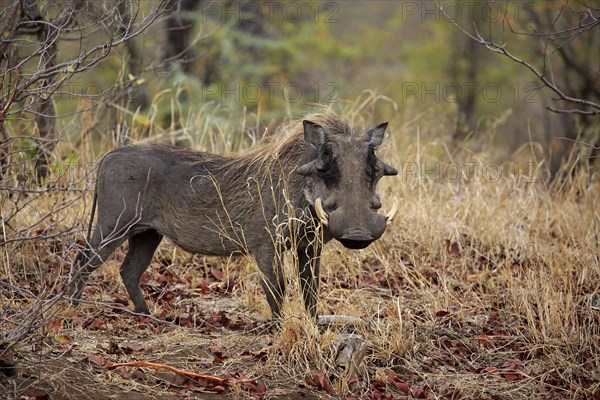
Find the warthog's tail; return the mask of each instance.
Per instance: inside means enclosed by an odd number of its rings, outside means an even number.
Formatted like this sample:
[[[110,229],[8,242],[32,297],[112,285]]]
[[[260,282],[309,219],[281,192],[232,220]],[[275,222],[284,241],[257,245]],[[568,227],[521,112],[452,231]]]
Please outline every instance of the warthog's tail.
[[[97,202],[97,193],[95,190],[94,194],[92,207],[90,219],[88,227],[87,236],[87,242],[89,243],[91,238],[91,234],[93,221],[94,219]]]

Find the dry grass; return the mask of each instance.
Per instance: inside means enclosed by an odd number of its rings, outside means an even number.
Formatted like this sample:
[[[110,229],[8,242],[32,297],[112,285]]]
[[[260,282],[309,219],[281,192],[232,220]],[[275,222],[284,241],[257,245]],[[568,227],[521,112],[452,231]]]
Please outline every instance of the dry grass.
[[[484,152],[450,152],[437,135],[448,122],[425,115],[390,121],[391,137],[381,158],[404,170],[400,177],[382,182],[385,202],[395,195],[401,200],[398,216],[383,238],[364,251],[349,251],[336,244],[327,245],[323,263],[319,305],[321,313],[357,316],[370,322],[361,330],[370,348],[356,383],[338,382],[336,394],[327,394],[304,382],[317,371],[332,373],[331,348],[336,332],[320,332],[305,315],[293,266],[286,270],[290,288],[284,307],[284,321],[280,332],[271,336],[264,325],[270,315],[260,287],[258,272],[249,260],[192,256],[163,242],[145,278],[145,289],[154,318],[136,318],[121,309],[127,298],[117,272],[123,249],[94,275],[83,297],[89,301],[76,309],[55,300],[75,253],[73,243],[81,242],[90,206],[89,193],[82,197],[76,192],[49,193],[29,201],[3,229],[4,239],[12,238],[17,226],[28,226],[61,203],[76,198],[72,206],[58,211],[31,228],[52,236],[4,244],[0,264],[2,331],[19,330],[19,319],[32,308],[50,305],[36,316],[43,322],[0,350],[0,360],[15,360],[19,366],[16,378],[0,378],[0,391],[12,395],[48,393],[53,398],[146,398],[211,397],[193,385],[166,372],[106,371],[93,364],[94,356],[113,361],[146,360],[219,376],[244,376],[266,386],[265,398],[328,397],[387,398],[419,397],[433,399],[523,399],[599,398],[600,394],[600,183],[592,171],[584,166],[559,185],[548,187],[541,179],[531,180],[520,171],[493,179],[480,172],[454,181],[411,172],[411,164],[482,162],[487,156]],[[240,149],[246,139],[226,137],[232,123],[214,114],[190,116],[180,132],[197,148],[227,151]],[[224,394],[231,398],[257,398],[256,389],[236,384]],[[371,119],[372,97],[368,104],[349,104],[349,113]],[[94,157],[96,145],[83,141],[80,162],[87,163]],[[2,194],[2,218],[17,206]],[[189,134],[188,126],[205,126],[194,135]],[[73,144],[66,142],[61,151],[69,151]],[[100,145],[104,150],[112,145],[105,140]]]

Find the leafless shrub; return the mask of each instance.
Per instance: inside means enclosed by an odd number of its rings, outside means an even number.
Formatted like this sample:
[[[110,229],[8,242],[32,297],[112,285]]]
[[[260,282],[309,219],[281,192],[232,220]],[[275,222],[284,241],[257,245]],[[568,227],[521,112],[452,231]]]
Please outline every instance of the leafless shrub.
[[[166,0],[147,2],[128,0],[111,0],[99,1],[73,0],[65,2],[40,2],[36,0],[12,0],[4,2],[0,18],[0,29],[4,36],[0,46],[0,175],[4,180],[15,160],[15,156],[25,156],[24,152],[15,151],[21,140],[26,139],[33,143],[31,158],[34,164],[37,178],[42,180],[48,176],[53,150],[60,138],[56,123],[59,117],[56,105],[56,96],[70,96],[74,99],[86,98],[91,109],[109,95],[118,98],[128,94],[141,71],[133,39],[162,17],[169,10]],[[125,45],[129,52],[130,78],[126,79],[122,86],[92,94],[75,90],[70,83],[95,67],[121,46]]]
[[[70,161],[67,154],[56,155],[56,147],[70,141],[71,130],[59,125],[58,121],[65,116],[87,115],[88,111],[116,103],[126,109],[132,106],[137,79],[144,74],[149,74],[156,65],[142,68],[134,39],[178,7],[178,3],[165,1],[107,0],[100,1],[76,0],[65,1],[3,0],[0,9],[0,179],[0,205],[2,221],[0,228],[0,246],[2,257],[0,264],[0,327],[0,367],[11,369],[16,344],[41,340],[56,311],[55,305],[62,297],[62,287],[71,262],[73,243],[85,224],[86,216],[76,211],[93,185],[92,174],[75,161]],[[83,82],[92,70],[124,46],[128,55],[128,77],[115,82],[107,88],[91,93],[75,85]],[[75,138],[79,161],[86,158],[81,146],[90,148],[92,142],[82,134]],[[57,104],[69,102],[69,111],[61,111]]]

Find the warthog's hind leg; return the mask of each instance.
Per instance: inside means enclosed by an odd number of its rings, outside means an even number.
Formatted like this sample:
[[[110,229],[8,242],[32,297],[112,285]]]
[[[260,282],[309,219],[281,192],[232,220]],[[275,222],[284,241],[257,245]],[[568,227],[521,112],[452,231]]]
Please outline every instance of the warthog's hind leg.
[[[78,254],[72,267],[71,278],[65,289],[65,295],[69,298],[74,306],[78,305],[85,285],[90,274],[96,269],[102,265],[125,239],[120,237],[108,242],[103,243],[98,239],[100,235],[97,228],[93,238],[85,249]]]
[[[129,250],[121,267],[120,273],[128,293],[135,307],[135,312],[138,313],[150,314],[149,310],[145,301],[144,296],[139,284],[142,275],[149,265],[155,251],[162,239],[162,235],[154,230],[148,230],[143,232],[135,234],[129,238]]]

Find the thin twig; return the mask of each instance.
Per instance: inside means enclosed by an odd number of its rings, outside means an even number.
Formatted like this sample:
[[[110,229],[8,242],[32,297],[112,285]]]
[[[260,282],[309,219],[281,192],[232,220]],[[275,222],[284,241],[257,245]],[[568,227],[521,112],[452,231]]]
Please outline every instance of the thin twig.
[[[223,378],[211,375],[203,374],[174,367],[169,365],[156,363],[145,361],[138,361],[119,363],[113,363],[109,361],[103,366],[106,369],[112,369],[120,367],[146,367],[161,370],[165,370],[173,372],[177,374],[203,379],[215,385],[229,386],[233,384],[250,383],[256,381],[251,379],[239,379]]]

